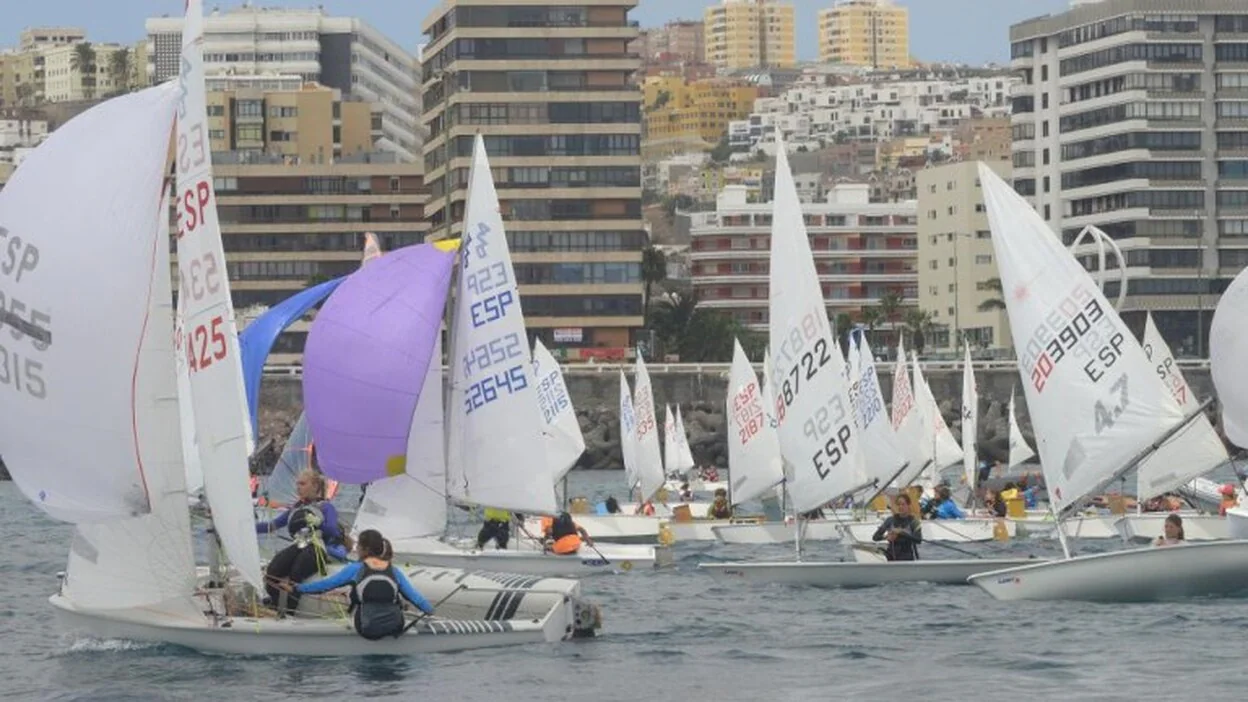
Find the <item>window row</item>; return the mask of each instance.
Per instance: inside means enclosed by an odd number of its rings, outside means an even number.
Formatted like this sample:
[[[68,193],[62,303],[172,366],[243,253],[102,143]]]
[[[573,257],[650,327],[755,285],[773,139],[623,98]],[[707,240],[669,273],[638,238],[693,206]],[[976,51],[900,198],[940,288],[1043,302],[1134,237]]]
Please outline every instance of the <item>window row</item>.
[[[1072,160],[1131,149],[1145,149],[1157,151],[1195,150],[1201,149],[1201,132],[1156,131],[1152,132],[1131,132],[1066,144],[1062,146],[1062,160]]]
[[[507,231],[507,238],[512,252],[623,251],[638,251],[648,242],[643,231],[637,231],[595,231],[573,232],[533,231]]]
[[[1059,64],[1060,75],[1064,76],[1091,70],[1124,62],[1142,60],[1163,63],[1197,62],[1203,59],[1203,46],[1198,43],[1139,43],[1119,46],[1091,52],[1063,60]]]
[[[620,284],[641,282],[640,263],[519,263],[514,265],[517,282],[521,284]]]
[[[1086,169],[1062,174],[1061,181],[1063,189],[1086,187],[1125,179],[1138,178],[1164,180],[1201,180],[1202,163],[1198,161],[1141,161]]]

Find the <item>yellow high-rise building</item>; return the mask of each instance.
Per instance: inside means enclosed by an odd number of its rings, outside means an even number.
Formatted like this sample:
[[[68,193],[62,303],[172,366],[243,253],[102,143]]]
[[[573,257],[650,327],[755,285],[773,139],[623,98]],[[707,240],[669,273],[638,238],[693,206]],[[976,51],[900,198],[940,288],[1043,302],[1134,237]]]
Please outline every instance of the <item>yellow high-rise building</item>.
[[[707,8],[704,15],[705,61],[717,67],[733,70],[761,67],[772,68],[790,68],[796,65],[795,12],[792,4],[765,0],[722,0],[721,4]]]
[[[643,155],[650,156],[658,154],[682,152],[691,149],[711,149],[726,135],[729,122],[747,118],[759,93],[758,87],[727,79],[714,78],[687,82],[682,76],[657,76],[648,78],[643,86],[645,137],[642,145]]]
[[[821,61],[880,68],[904,68],[912,65],[909,49],[908,9],[896,5],[890,0],[840,0],[832,8],[819,11],[819,57]]]

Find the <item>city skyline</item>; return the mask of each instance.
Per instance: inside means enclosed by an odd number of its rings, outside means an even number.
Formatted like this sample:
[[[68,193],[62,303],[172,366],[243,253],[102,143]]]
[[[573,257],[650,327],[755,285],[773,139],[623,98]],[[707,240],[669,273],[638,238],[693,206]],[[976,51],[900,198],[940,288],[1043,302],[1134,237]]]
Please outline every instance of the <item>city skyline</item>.
[[[978,65],[988,62],[1007,63],[1009,50],[1008,29],[1011,24],[1039,15],[1064,11],[1069,6],[1068,0],[999,0],[989,3],[978,0],[894,0],[910,10],[912,54],[925,61],[948,61]],[[182,13],[183,0],[111,0],[107,4],[94,0],[49,0],[36,4],[21,4],[5,9],[9,34],[0,38],[0,46],[16,46],[19,32],[26,27],[64,25],[84,27],[90,41],[131,43],[144,37],[144,20],[166,14],[176,16]],[[392,39],[412,51],[425,42],[419,24],[439,2],[435,0],[370,0],[365,7],[355,0],[266,0],[250,3],[257,6],[305,9],[319,5],[332,15],[358,17],[387,33]],[[644,27],[654,27],[677,18],[700,19],[705,8],[717,0],[642,0],[631,16]],[[798,12],[798,59],[814,60],[816,52],[816,11],[833,5],[833,0],[791,0]],[[205,11],[237,8],[243,3],[205,1]],[[997,38],[988,41],[966,42],[965,37]]]

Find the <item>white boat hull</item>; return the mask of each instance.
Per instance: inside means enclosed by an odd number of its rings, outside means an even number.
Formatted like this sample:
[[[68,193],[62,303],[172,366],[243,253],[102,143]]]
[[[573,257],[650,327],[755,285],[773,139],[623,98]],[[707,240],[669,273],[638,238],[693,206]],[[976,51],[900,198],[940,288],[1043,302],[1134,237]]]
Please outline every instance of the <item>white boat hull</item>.
[[[550,577],[575,577],[605,573],[625,573],[635,570],[649,570],[672,563],[670,550],[664,547],[597,543],[592,547],[584,544],[576,555],[557,555],[543,551],[539,546],[528,540],[518,542],[515,548],[504,550],[487,550],[466,549],[433,540],[415,539],[407,541],[400,540],[393,544],[397,561],[443,568],[458,568]]]
[[[716,540],[726,544],[770,544],[792,542],[795,537],[792,521],[784,523],[777,522],[757,524],[731,524],[712,527]],[[828,520],[803,521],[803,542],[828,541],[838,541],[842,538],[838,522]]]
[[[1237,540],[1248,539],[1248,506],[1237,506],[1227,510],[1226,517],[1228,538]]]
[[[1145,602],[1196,596],[1230,595],[1248,591],[1248,540],[1208,542],[1167,547],[1148,547],[1104,554],[1098,554],[982,573],[970,578],[971,582],[998,600],[1073,600],[1103,602]]]
[[[1035,562],[1034,559],[962,559],[958,560],[935,560],[903,562],[750,563],[699,564],[698,568],[721,580],[734,580],[752,583],[771,583],[832,588],[852,588],[871,587],[898,583],[927,582],[941,584],[965,585],[969,577],[976,574]]]
[[[568,580],[474,573],[441,569],[415,569],[406,572],[416,588],[433,603],[451,596],[438,606],[437,618],[422,620],[401,637],[371,642],[357,635],[345,614],[345,606],[304,596],[299,612],[322,612],[321,616],[268,617],[165,614],[153,609],[86,610],[59,593],[50,598],[59,620],[71,630],[102,639],[118,639],[181,646],[201,652],[240,655],[298,656],[406,655],[559,641],[570,638],[593,614],[581,599],[579,582]],[[220,589],[194,596],[194,605],[201,611],[223,611]]]
[[[1151,542],[1164,535],[1164,526],[1167,514],[1163,513],[1125,515],[1117,520],[1116,526],[1124,541]],[[1182,514],[1184,537],[1188,542],[1222,540],[1228,538],[1227,519],[1216,515]]]
[[[923,520],[922,525],[922,536],[924,541],[936,541],[948,543],[966,543],[990,541],[994,539],[994,532],[997,521],[993,519],[968,518],[955,520]],[[841,525],[846,541],[869,542],[882,522],[856,522]],[[1007,519],[1003,521],[1007,535],[1012,539],[1016,534],[1016,525]]]
[[[586,530],[596,543],[637,544],[658,544],[660,518],[651,516],[618,514],[609,515],[573,514],[575,522]],[[529,518],[525,525],[530,534],[541,535],[541,518]]]

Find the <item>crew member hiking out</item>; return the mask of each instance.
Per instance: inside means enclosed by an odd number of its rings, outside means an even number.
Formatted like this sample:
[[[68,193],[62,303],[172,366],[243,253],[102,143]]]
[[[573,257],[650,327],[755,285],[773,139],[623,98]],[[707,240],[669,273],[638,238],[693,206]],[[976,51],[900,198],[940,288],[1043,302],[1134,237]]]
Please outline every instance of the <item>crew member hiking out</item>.
[[[340,527],[336,509],[325,497],[325,478],[310,468],[300,473],[296,481],[298,501],[272,521],[255,524],[257,534],[266,534],[285,528],[293,543],[279,552],[270,560],[265,573],[268,602],[276,607],[283,589],[288,590],[285,613],[292,613],[298,608],[299,594],[281,586],[287,581],[298,583],[315,574],[325,575],[327,559],[345,560],[348,554],[347,538]]]
[[[894,514],[886,519],[873,535],[873,541],[888,541],[884,556],[889,561],[912,561],[919,560],[918,545],[922,542],[921,525],[912,514],[911,497],[900,493],[895,499]]]
[[[546,543],[546,547],[552,552],[558,555],[576,555],[583,542],[593,544],[592,540],[584,529],[575,523],[569,513],[565,511],[554,518],[547,517],[543,518],[543,533]]]
[[[378,531],[369,529],[359,533],[357,550],[360,560],[348,565],[334,575],[323,579],[295,585],[295,592],[303,594],[319,594],[344,586],[350,586],[350,606],[354,628],[361,637],[371,640],[400,636],[407,628],[401,599],[405,599],[427,615],[433,614],[433,607],[414,587],[404,574],[391,564],[392,550],[387,542]]]

